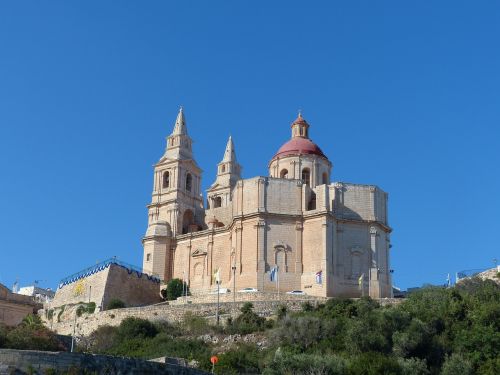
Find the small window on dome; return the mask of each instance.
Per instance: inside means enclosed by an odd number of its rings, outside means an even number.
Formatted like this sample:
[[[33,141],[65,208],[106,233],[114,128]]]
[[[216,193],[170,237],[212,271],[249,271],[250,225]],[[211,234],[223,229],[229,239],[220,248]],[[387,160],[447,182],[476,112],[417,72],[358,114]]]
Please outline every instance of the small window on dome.
[[[284,170],[281,170],[280,174],[280,178],[286,179],[287,177],[288,179],[288,170],[286,169],[282,169]]]

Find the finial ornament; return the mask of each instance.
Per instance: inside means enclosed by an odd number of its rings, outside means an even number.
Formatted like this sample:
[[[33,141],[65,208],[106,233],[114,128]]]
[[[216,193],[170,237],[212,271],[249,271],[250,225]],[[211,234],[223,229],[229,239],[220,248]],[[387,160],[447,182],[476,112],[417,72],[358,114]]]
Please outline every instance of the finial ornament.
[[[301,118],[302,118],[302,109],[299,108],[298,113],[298,117]]]

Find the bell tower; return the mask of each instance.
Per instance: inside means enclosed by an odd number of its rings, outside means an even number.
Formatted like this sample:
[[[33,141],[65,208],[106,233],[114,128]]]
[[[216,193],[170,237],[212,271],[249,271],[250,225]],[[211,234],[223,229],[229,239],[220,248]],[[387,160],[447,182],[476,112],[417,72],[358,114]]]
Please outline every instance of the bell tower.
[[[148,207],[148,231],[143,239],[144,253],[143,268],[157,271],[164,280],[171,278],[172,258],[170,241],[165,240],[166,235],[173,239],[177,236],[201,229],[204,221],[203,201],[201,194],[201,170],[194,159],[192,149],[192,140],[188,134],[184,112],[182,106],[177,116],[172,133],[166,138],[167,144],[164,154],[154,167],[154,172],[152,200]]]
[[[234,144],[231,135],[227,142],[223,158],[217,167],[217,175],[215,181],[207,191],[207,203],[208,215],[213,217],[208,217],[211,222],[215,218],[221,221],[221,223],[228,224],[228,219],[227,215],[221,214],[220,209],[228,207],[229,211],[231,210],[230,204],[232,199],[231,192],[237,181],[241,179],[241,166],[237,161]]]

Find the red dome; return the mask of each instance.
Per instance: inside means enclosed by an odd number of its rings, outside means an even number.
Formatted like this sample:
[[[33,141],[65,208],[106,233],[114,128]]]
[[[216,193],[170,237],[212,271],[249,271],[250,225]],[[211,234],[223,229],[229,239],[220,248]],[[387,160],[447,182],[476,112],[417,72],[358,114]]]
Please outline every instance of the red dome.
[[[309,139],[300,137],[294,137],[283,145],[278,151],[273,158],[282,157],[291,155],[308,154],[312,154],[327,158],[319,147]]]

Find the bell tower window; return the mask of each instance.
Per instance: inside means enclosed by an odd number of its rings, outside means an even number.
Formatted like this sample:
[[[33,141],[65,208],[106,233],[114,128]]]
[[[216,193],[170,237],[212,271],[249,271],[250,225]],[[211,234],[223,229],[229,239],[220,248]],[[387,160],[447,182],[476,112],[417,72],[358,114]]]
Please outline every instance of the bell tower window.
[[[322,183],[324,184],[328,184],[328,175],[326,172],[322,174]]]
[[[192,188],[192,178],[191,174],[188,173],[186,177],[185,186],[186,191],[191,192]]]
[[[220,197],[215,197],[214,200],[214,208],[217,208],[222,206],[222,198]]]
[[[280,174],[280,178],[288,178],[288,170],[286,169],[282,169],[284,170],[281,170]]]
[[[163,173],[163,178],[162,187],[164,188],[168,188],[170,183],[170,176],[168,171],[167,171]]]
[[[304,168],[302,171],[302,182],[307,185],[310,185],[310,172],[309,168]]]

